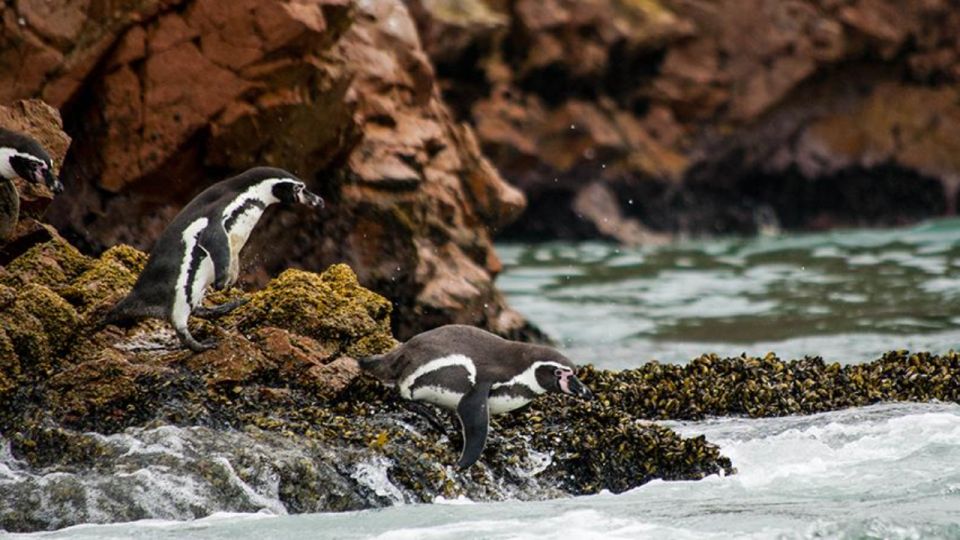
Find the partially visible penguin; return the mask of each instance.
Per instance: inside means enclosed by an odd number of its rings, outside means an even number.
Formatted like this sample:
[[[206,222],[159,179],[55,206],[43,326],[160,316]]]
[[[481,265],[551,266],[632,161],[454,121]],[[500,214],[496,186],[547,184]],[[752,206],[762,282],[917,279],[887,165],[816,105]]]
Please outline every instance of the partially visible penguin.
[[[192,337],[187,326],[191,312],[201,317],[222,315],[239,306],[240,302],[229,302],[211,309],[200,308],[207,288],[224,289],[234,284],[238,278],[240,253],[266,208],[277,203],[288,205],[298,203],[321,209],[324,203],[321,197],[307,190],[304,183],[289,172],[276,168],[258,167],[212,185],[187,204],[161,234],[150,252],[148,261],[131,292],[112,309],[103,320],[104,325],[148,317],[165,319],[172,324],[181,343],[196,353],[215,347],[215,341],[199,342]]]
[[[487,439],[489,416],[511,411],[527,404],[539,395],[546,393],[562,393],[588,399],[592,398],[591,392],[575,375],[575,363],[550,347],[506,340],[483,330],[466,325],[448,325],[419,334],[389,353],[360,360],[360,367],[386,384],[396,386],[401,396],[408,400],[424,401],[455,412],[462,426],[464,441],[458,467],[466,469],[479,459]]]
[[[0,240],[6,239],[17,225],[20,207],[20,197],[13,180],[18,177],[35,184],[43,183],[55,194],[62,192],[63,187],[60,181],[53,175],[52,159],[36,140],[27,135],[0,128]]]

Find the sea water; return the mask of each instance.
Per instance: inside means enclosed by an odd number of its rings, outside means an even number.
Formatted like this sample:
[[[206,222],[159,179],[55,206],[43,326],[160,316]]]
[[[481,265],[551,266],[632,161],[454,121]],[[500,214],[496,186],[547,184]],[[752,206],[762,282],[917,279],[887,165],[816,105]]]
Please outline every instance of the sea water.
[[[462,539],[483,538],[960,538],[960,405],[951,403],[903,403],[875,405],[814,415],[763,419],[718,418],[697,422],[666,422],[686,436],[703,434],[734,462],[738,474],[692,482],[654,481],[630,491],[537,502],[479,503],[457,500],[341,514],[283,515],[275,501],[265,501],[261,513],[219,514],[190,522],[153,520],[107,525],[83,525],[48,533],[9,536],[13,538],[210,538],[258,540],[296,538]],[[823,234],[681,242],[668,246],[627,249],[599,243],[499,247],[506,269],[498,282],[514,306],[543,328],[576,360],[614,369],[633,367],[647,361],[684,362],[703,352],[763,354],[773,350],[785,359],[813,355],[841,363],[869,361],[888,349],[947,351],[960,343],[960,221],[942,221],[908,229],[879,231],[840,231]]]

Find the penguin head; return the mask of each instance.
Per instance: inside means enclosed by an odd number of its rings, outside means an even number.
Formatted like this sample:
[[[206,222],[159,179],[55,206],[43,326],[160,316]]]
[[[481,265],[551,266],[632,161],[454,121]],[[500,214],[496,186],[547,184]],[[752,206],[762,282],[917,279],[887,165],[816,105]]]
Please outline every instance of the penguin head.
[[[535,372],[538,384],[548,392],[553,393],[563,393],[586,399],[592,399],[594,394],[577,378],[572,362],[565,362],[549,361],[540,363]]]
[[[284,205],[303,204],[318,209],[324,208],[324,202],[322,198],[308,190],[303,182],[295,178],[285,178],[273,185],[273,195]]]
[[[44,183],[55,195],[63,191],[63,185],[53,173],[53,167],[51,158],[35,140],[28,136],[10,132],[5,132],[0,143],[0,175],[11,180],[17,176],[35,184]]]

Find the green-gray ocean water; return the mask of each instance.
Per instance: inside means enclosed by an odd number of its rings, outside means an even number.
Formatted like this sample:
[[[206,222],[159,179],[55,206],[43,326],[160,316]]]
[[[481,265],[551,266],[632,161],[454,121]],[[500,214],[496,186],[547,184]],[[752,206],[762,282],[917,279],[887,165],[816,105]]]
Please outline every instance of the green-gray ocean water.
[[[706,351],[734,357],[744,352],[760,356],[772,350],[785,359],[819,355],[828,361],[851,362],[870,360],[891,349],[946,351],[960,346],[960,220],[943,220],[907,229],[838,231],[819,234],[697,240],[658,247],[626,248],[601,243],[499,246],[506,269],[498,282],[515,308],[533,320],[577,360],[612,369],[628,368],[653,359],[663,362],[684,362]]]
[[[499,247],[506,268],[499,282],[514,306],[548,332],[576,360],[608,368],[628,368],[651,359],[681,363],[703,352],[762,354],[773,350],[785,359],[817,354],[829,361],[854,362],[872,359],[892,347],[945,352],[960,343],[960,219],[897,230],[871,231],[859,230],[745,239],[716,239],[679,242],[669,246],[626,249],[600,243]],[[284,515],[278,501],[265,501],[262,514],[221,514],[191,522],[157,520],[104,526],[82,526],[28,537],[69,538],[219,538],[231,540],[305,538],[460,539],[487,538],[960,538],[960,404],[929,403],[877,405],[809,416],[760,419],[722,418],[670,425],[687,435],[704,434],[733,460],[739,474],[693,482],[653,482],[628,492],[540,502],[478,503],[455,501],[340,514]],[[0,480],[17,473],[0,462]],[[384,475],[382,489],[391,490]]]

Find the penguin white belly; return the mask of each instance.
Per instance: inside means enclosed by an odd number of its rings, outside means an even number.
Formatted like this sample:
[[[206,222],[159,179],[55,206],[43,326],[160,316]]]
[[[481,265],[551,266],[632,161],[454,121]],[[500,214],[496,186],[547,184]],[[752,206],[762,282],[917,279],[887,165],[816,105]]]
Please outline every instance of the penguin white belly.
[[[474,362],[469,357],[459,354],[456,354],[433,359],[422,364],[400,380],[398,384],[398,389],[401,397],[410,400],[426,401],[455,411],[464,392],[457,391],[439,384],[416,384],[421,377],[430,375],[442,370],[448,371],[451,376],[463,376],[467,381],[460,380],[469,387],[476,383],[476,368]],[[448,370],[455,367],[463,368],[459,370]]]
[[[456,410],[464,394],[452,391],[436,386],[422,386],[413,390],[410,399],[418,401],[424,401],[451,410]]]
[[[239,261],[240,254],[250,235],[263,213],[263,209],[255,206],[251,206],[244,209],[230,224],[230,228],[226,232],[228,237],[228,241],[230,254],[230,263],[228,271],[228,285],[232,285],[238,279],[240,266]]]
[[[515,396],[493,396],[488,399],[488,408],[491,415],[496,415],[506,413],[521,407],[529,403],[531,400],[527,398]]]
[[[176,282],[176,287],[172,309],[172,318],[175,326],[184,326],[191,311],[202,301],[206,287],[214,280],[214,271],[212,261],[207,251],[198,245],[198,237],[210,221],[206,218],[200,218],[191,223],[183,232],[181,237],[183,244],[183,254]]]
[[[229,235],[228,237],[230,254],[230,261],[228,271],[227,286],[232,286],[238,280],[239,274],[239,255],[245,242],[236,235]]]
[[[205,296],[206,288],[215,281],[215,271],[212,259],[207,252],[203,250],[205,255],[199,263],[199,267],[192,284],[191,297],[192,302],[191,307],[193,309],[197,308],[201,303]]]

